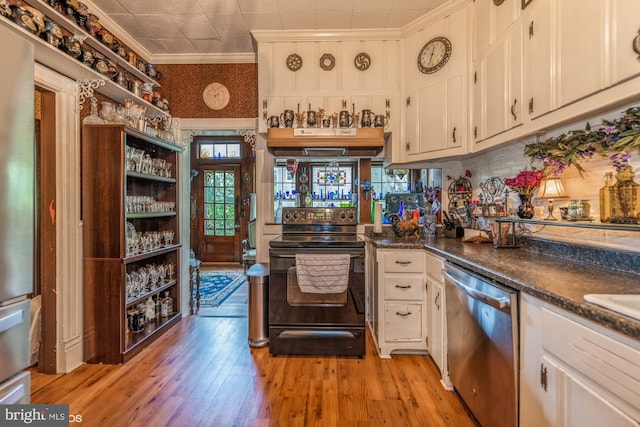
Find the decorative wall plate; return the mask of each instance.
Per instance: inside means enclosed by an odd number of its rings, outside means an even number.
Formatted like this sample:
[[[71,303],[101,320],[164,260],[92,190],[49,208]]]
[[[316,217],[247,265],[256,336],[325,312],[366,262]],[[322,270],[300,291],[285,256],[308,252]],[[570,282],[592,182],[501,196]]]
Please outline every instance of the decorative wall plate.
[[[206,105],[210,108],[214,110],[220,110],[224,108],[228,105],[230,99],[230,95],[228,90],[225,86],[220,83],[215,82],[210,84],[204,89],[203,94],[203,99]]]
[[[299,70],[302,66],[303,61],[302,60],[301,56],[297,54],[292,54],[287,57],[286,64],[288,69],[295,72]]]
[[[335,66],[335,58],[332,54],[326,53],[325,52],[320,59],[320,66],[323,70],[327,71],[332,70]]]
[[[361,71],[367,70],[370,66],[371,64],[371,60],[370,56],[366,53],[362,52],[357,54],[354,59],[354,64],[357,69]]]

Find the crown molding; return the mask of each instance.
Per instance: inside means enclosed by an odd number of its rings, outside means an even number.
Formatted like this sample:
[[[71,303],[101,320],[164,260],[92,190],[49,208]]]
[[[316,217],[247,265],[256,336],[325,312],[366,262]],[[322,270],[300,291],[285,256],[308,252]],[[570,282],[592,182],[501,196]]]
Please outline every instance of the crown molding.
[[[444,3],[435,9],[417,18],[413,21],[407,24],[400,29],[401,37],[405,37],[422,29],[429,24],[444,18],[452,13],[465,7],[473,1],[471,0],[452,0]]]
[[[249,63],[257,63],[257,55],[254,53],[224,53],[222,54],[160,54],[152,55],[150,59],[152,63],[157,64],[226,64]]]
[[[395,40],[399,39],[401,34],[400,29],[366,29],[364,30],[280,30],[276,31],[266,30],[253,30],[251,33],[255,40],[260,43],[267,42],[298,42],[309,41],[314,42],[331,40],[340,41],[353,40],[362,41],[373,40],[377,41],[390,39]]]

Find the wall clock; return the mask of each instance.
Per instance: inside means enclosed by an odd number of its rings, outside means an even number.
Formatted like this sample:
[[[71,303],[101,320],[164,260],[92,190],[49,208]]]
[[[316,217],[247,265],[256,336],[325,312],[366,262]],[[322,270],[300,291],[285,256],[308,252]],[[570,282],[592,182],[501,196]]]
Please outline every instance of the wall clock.
[[[423,47],[418,55],[417,62],[418,69],[423,73],[428,74],[434,73],[443,68],[450,58],[452,50],[451,42],[446,37],[436,37],[427,42]]]
[[[230,95],[228,90],[223,84],[216,82],[210,84],[204,89],[203,94],[203,99],[206,105],[210,108],[214,110],[220,110],[224,108],[228,105],[230,99]]]

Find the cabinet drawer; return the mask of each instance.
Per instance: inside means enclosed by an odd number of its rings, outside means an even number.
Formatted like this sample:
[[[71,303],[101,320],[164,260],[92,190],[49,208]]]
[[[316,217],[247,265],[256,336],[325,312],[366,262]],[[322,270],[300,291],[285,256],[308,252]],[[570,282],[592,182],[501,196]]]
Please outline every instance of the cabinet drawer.
[[[640,410],[640,346],[632,347],[549,310],[542,308],[542,340],[543,348],[565,362],[575,370],[636,408]]]
[[[413,300],[421,302],[424,298],[424,294],[423,290],[425,286],[424,280],[422,275],[396,274],[390,274],[384,276],[384,296],[385,300]]]
[[[426,271],[428,275],[429,275],[435,279],[439,282],[444,283],[444,278],[442,274],[442,271],[444,267],[444,263],[442,259],[434,256],[427,253],[425,256]]]
[[[385,272],[424,273],[424,253],[422,252],[407,251],[405,252],[401,252],[385,253],[384,256],[383,266]]]
[[[422,306],[418,304],[385,304],[385,341],[421,341],[422,337]]]

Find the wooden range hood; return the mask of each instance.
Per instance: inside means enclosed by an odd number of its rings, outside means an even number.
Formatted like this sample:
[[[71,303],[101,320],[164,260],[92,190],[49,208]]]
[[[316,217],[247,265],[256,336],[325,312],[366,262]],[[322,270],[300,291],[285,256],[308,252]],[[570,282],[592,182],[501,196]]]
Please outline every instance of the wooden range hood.
[[[267,133],[267,149],[277,157],[375,157],[383,150],[385,141],[384,127],[378,128],[301,128],[297,129],[289,128],[268,128]]]

